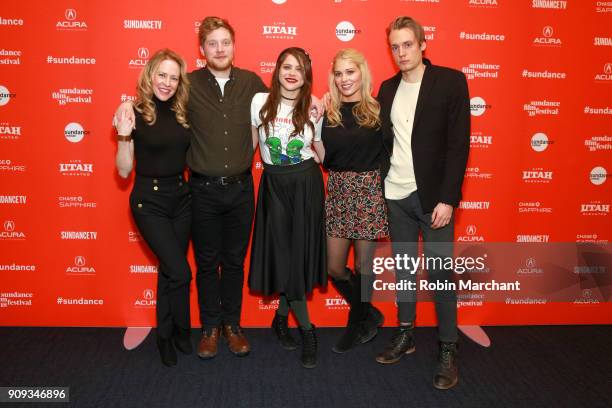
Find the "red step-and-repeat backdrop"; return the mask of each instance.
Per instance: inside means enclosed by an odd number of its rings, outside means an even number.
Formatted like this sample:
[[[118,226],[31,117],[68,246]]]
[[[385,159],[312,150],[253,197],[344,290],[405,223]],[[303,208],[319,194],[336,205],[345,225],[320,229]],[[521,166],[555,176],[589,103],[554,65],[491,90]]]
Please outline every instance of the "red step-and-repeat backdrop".
[[[136,77],[147,60],[158,48],[168,47],[180,53],[194,70],[205,65],[196,42],[199,23],[208,14],[227,18],[237,31],[235,65],[257,72],[267,84],[278,53],[289,45],[306,48],[313,58],[316,95],[324,95],[332,56],[344,46],[362,50],[371,65],[377,93],[380,82],[396,72],[386,41],[385,28],[396,15],[412,15],[425,26],[428,45],[426,54],[434,63],[460,69],[468,78],[472,107],[471,152],[455,231],[458,242],[587,242],[606,245],[612,232],[609,212],[611,191],[607,173],[610,169],[612,94],[612,2],[589,0],[367,0],[140,1],[4,1],[0,7],[0,325],[87,326],[154,326],[156,263],[138,233],[129,213],[128,198],[132,180],[120,180],[114,167],[115,142],[110,118],[120,102],[134,98]],[[464,302],[458,311],[462,324],[527,324],[612,323],[609,295],[594,287],[573,302]],[[315,322],[322,326],[343,324],[347,307],[332,287],[323,292],[315,291],[309,304]],[[275,302],[250,293],[244,288],[243,325],[262,326],[270,322]],[[431,303],[419,304],[419,324],[432,324],[436,321]],[[392,302],[380,302],[390,324],[394,323],[395,306]],[[192,285],[192,324],[198,325],[196,291]],[[261,175],[261,164],[257,155],[252,166],[257,181]],[[536,259],[528,258],[527,267],[537,271]]]

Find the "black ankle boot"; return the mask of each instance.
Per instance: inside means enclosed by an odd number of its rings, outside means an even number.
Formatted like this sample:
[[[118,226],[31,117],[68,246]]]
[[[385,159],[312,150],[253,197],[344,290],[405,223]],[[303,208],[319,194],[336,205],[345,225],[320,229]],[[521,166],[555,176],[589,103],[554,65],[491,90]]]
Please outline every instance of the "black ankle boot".
[[[276,312],[271,326],[275,332],[278,339],[282,347],[287,350],[295,350],[297,347],[297,343],[291,335],[288,326],[288,316],[282,316],[277,313]]]
[[[317,359],[317,339],[314,325],[309,329],[304,329],[300,326],[300,330],[302,337],[302,347],[301,362],[303,367],[308,368],[312,368],[316,367]]]
[[[389,343],[382,352],[377,355],[376,361],[382,364],[392,364],[398,362],[404,354],[409,354],[415,352],[414,333],[414,325],[412,322],[411,324],[397,327]]]
[[[456,385],[458,381],[457,354],[457,343],[445,342],[440,342],[439,357],[433,380],[433,384],[435,388],[442,390],[450,389]]]
[[[173,337],[174,344],[177,350],[184,354],[189,355],[193,353],[193,346],[191,342],[191,330],[189,329],[175,328],[175,333]]]
[[[332,351],[339,353],[345,353],[359,344],[363,343],[363,330],[364,326],[361,324],[364,316],[365,306],[360,300],[360,279],[359,275],[351,274],[349,280],[333,280],[334,286],[342,295],[350,306],[347,325],[343,333],[337,342],[332,348]],[[370,336],[370,340],[374,336]]]
[[[161,337],[157,337],[157,344],[161,359],[162,363],[166,366],[171,367],[177,365],[177,358],[176,351],[172,343],[172,339],[165,339]]]

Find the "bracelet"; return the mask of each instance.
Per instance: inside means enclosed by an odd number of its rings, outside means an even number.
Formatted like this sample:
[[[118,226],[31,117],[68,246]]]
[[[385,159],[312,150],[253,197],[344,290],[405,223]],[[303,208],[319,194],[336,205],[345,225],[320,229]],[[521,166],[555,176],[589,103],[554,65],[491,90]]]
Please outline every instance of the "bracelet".
[[[128,142],[132,140],[132,139],[131,135],[117,135],[117,140],[119,141]]]

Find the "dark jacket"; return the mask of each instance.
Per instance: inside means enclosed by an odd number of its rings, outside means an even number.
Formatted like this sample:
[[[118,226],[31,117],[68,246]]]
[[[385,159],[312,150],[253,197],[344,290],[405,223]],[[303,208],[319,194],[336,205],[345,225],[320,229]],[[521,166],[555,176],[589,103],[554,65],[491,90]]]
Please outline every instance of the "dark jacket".
[[[418,194],[424,213],[429,213],[440,202],[457,207],[461,197],[461,188],[468,159],[470,132],[470,103],[466,78],[460,71],[431,64],[429,60],[423,59],[426,66],[418,97],[411,139],[411,147]],[[381,105],[381,117],[383,132],[384,154],[382,168],[383,178],[388,173],[393,147],[394,137],[393,126],[391,122],[391,110],[395,95],[401,80],[401,71],[393,77],[383,82],[379,90],[378,99]]]

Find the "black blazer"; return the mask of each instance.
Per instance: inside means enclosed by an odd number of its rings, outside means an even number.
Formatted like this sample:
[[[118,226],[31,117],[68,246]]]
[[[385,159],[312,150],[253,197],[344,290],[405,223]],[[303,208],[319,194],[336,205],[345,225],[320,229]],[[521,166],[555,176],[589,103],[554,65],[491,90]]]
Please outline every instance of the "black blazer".
[[[470,103],[467,82],[464,74],[454,69],[432,65],[429,60],[423,59],[426,66],[418,97],[411,139],[411,147],[418,194],[424,213],[429,213],[440,202],[457,207],[461,197],[461,188],[468,158],[470,135]],[[381,119],[383,131],[384,156],[382,162],[383,178],[388,173],[393,147],[394,137],[393,126],[391,122],[391,109],[401,78],[401,71],[393,77],[383,82],[379,90],[378,99],[381,105]]]

